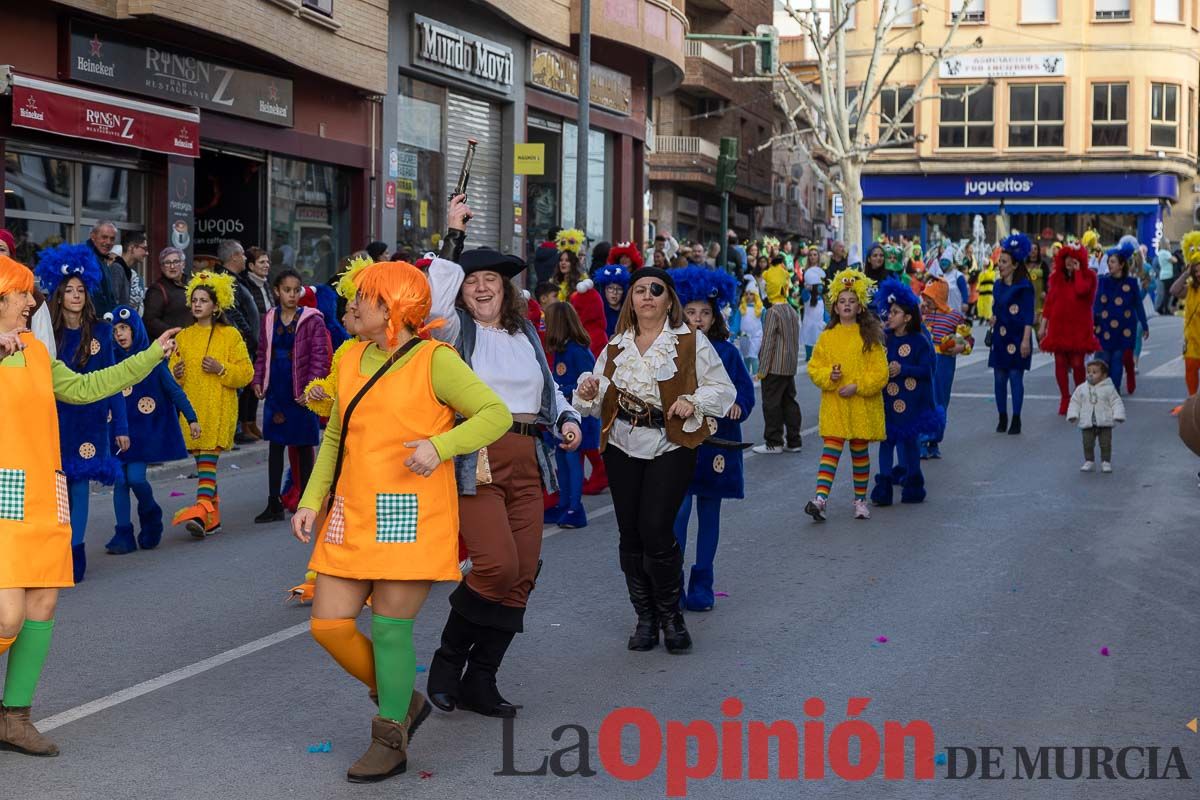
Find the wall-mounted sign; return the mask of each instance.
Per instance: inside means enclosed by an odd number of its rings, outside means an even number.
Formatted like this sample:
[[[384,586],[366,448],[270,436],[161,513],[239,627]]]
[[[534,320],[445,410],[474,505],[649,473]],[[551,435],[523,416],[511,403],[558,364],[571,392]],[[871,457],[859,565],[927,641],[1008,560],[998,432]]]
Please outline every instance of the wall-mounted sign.
[[[385,207],[388,209],[395,209],[397,201],[396,186],[395,182],[390,180],[385,183]]]
[[[1042,77],[1065,76],[1066,57],[1064,53],[987,53],[955,56],[942,60],[939,64],[939,78],[944,79],[975,78]]]
[[[192,106],[288,127],[293,125],[292,81],[211,60],[186,50],[116,32],[79,20],[71,20],[68,62],[65,75],[74,80],[150,96]]]
[[[413,37],[411,61],[414,66],[458,79],[507,95],[511,94],[514,78],[514,55],[512,49],[499,43],[419,14],[413,14]]]
[[[523,175],[544,175],[545,161],[545,143],[515,143],[514,148],[514,174]]]
[[[533,41],[530,46],[530,84],[557,94],[574,99],[578,99],[579,75],[578,59],[568,53]],[[627,75],[593,63],[590,72],[590,104],[627,117],[632,112],[632,95],[631,78]]]
[[[169,244],[183,251],[185,255],[185,262],[191,265],[193,254],[194,203],[194,165],[191,159],[169,158],[167,172],[168,192],[167,215]]]

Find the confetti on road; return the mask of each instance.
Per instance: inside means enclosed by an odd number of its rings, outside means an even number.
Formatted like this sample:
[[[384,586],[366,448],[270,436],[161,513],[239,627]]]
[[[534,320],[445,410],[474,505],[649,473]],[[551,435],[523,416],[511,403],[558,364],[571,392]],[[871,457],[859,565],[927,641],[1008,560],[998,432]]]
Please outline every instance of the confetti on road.
[[[428,771],[420,771],[419,774],[420,779],[425,780],[433,777],[435,773]]]
[[[879,636],[875,638],[877,642],[882,644],[883,643],[887,643],[889,640],[887,636]]]
[[[1100,655],[1104,656],[1106,657],[1110,655],[1109,648],[1105,646],[1100,649]]]
[[[423,673],[427,672],[427,667],[423,665],[417,665],[415,669],[417,673]]]
[[[935,756],[934,763],[938,765],[942,765],[946,764],[947,758],[946,753],[940,753]]]
[[[180,497],[185,496],[185,493],[177,491],[173,491],[170,493],[170,497]]]
[[[321,743],[308,746],[308,753],[312,754],[321,753],[327,753],[331,752],[331,741],[326,741]]]
[[[716,597],[729,597],[729,594],[727,592],[719,591],[714,593]]]

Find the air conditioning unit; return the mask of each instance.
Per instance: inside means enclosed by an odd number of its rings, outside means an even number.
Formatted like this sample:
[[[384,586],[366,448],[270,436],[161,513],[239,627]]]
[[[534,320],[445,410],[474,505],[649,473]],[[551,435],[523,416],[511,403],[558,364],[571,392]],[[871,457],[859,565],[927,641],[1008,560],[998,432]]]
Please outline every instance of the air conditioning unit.
[[[953,17],[960,18],[962,22],[969,23],[981,23],[985,22],[986,14],[985,10],[968,10],[960,14],[956,12],[952,14]]]
[[[1097,10],[1095,13],[1095,19],[1100,20],[1129,20],[1131,13],[1129,9],[1117,9],[1115,10]]]

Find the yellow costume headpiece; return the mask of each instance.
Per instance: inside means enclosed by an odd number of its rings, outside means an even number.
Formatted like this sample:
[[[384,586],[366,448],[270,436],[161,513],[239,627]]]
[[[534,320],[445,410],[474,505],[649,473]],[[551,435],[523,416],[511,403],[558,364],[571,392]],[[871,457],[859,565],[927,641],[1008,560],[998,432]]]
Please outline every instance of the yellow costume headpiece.
[[[831,282],[829,296],[834,302],[842,292],[849,290],[855,293],[861,305],[866,306],[870,303],[870,289],[874,286],[874,282],[862,272],[856,269],[845,269],[835,274]]]
[[[1200,231],[1190,231],[1182,237],[1180,245],[1183,256],[1186,265],[1190,266],[1200,261]]]
[[[763,276],[768,301],[772,304],[785,303],[791,279],[791,273],[781,265],[775,265],[764,271]]]
[[[361,256],[350,261],[348,267],[339,277],[336,288],[338,294],[347,301],[353,300],[357,294],[357,279],[362,270],[374,262],[368,257]]]
[[[555,239],[555,244],[558,250],[567,250],[579,255],[583,247],[586,236],[583,231],[576,229],[567,229],[559,231]]]
[[[201,286],[211,287],[215,294],[216,305],[221,310],[231,309],[235,303],[234,287],[235,279],[230,273],[218,273],[202,270],[195,273],[186,287],[186,301],[190,305],[194,291]]]
[[[1081,245],[1090,252],[1100,249],[1100,238],[1097,230],[1086,230],[1083,234],[1080,240]]]

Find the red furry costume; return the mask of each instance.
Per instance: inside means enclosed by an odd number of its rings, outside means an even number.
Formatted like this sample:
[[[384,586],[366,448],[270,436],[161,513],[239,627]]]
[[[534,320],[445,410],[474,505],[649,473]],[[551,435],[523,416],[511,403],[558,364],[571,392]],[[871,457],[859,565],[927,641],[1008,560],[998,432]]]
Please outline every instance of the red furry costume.
[[[594,357],[598,357],[607,344],[606,321],[603,298],[593,287],[592,280],[584,280],[577,286],[577,290],[571,294],[569,301],[577,313],[584,328],[589,335],[590,341],[589,349]],[[580,286],[587,286],[582,292],[578,290]]]
[[[631,263],[626,267],[632,272],[641,268],[644,264],[642,255],[639,247],[634,242],[622,242],[615,245],[610,249],[607,261],[608,264],[615,264],[619,263],[622,256],[629,258]]]
[[[1094,330],[1093,305],[1097,289],[1097,277],[1088,265],[1087,252],[1081,247],[1063,246],[1056,254],[1052,273],[1049,278],[1043,313],[1047,328],[1046,336],[1040,340],[1039,347],[1042,351],[1055,353],[1056,378],[1060,391],[1060,414],[1065,414],[1071,395],[1068,379],[1068,369],[1072,373],[1076,387],[1084,381],[1084,359],[1087,353],[1098,351],[1101,347]],[[1072,278],[1068,279],[1065,262],[1069,256],[1079,264]]]

